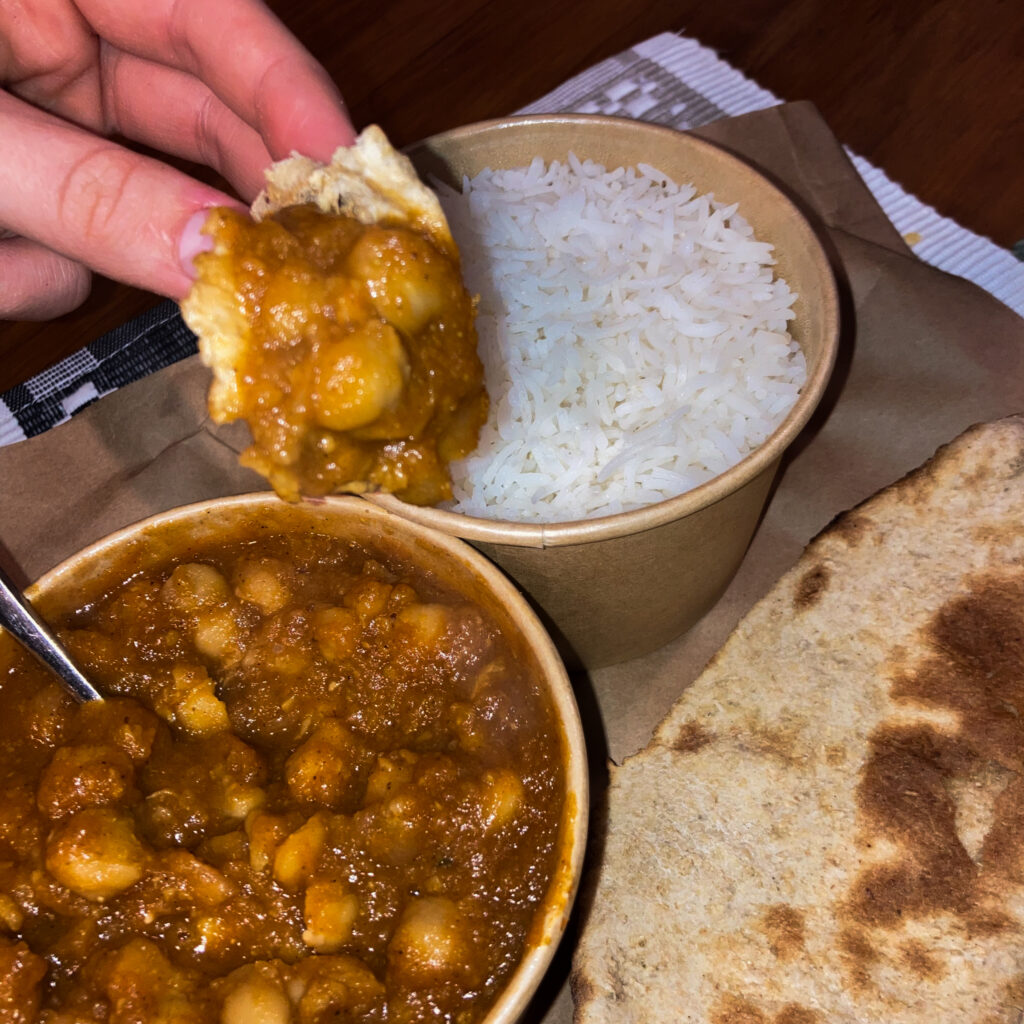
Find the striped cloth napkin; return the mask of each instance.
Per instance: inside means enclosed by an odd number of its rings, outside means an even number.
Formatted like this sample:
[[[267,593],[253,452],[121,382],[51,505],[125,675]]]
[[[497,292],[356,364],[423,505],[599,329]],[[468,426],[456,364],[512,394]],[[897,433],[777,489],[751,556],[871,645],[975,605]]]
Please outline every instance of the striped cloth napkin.
[[[623,116],[659,123],[683,130],[779,104],[781,100],[740,73],[696,40],[667,33],[659,35],[590,68],[517,113],[581,112]],[[28,381],[0,395],[0,444],[7,444],[38,434],[64,421],[101,396],[196,352],[195,338],[182,321],[173,302],[164,302]],[[864,159],[850,152],[853,163],[887,216],[919,258],[941,270],[969,279],[1024,317],[1024,265],[1009,251],[969,231],[917,200]]]

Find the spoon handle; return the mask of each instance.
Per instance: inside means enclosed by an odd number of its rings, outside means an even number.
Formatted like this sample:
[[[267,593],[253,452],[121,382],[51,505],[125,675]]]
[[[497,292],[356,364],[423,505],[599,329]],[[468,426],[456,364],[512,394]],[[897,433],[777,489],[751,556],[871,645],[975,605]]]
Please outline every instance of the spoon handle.
[[[71,660],[67,653],[47,626],[29,604],[20,590],[0,566],[0,625],[8,631],[33,654],[56,674],[75,698],[80,701],[101,700],[102,696]]]

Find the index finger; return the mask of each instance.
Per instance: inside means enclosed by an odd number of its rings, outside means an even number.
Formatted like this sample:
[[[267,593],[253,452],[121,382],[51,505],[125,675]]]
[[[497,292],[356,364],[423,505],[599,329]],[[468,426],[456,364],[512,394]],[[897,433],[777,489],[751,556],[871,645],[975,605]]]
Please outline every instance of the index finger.
[[[154,0],[76,0],[77,7],[99,35],[130,53],[184,70],[201,79],[222,101],[261,135],[273,159],[280,159],[295,151],[326,163],[338,146],[352,144],[355,134],[338,90],[324,69],[272,13],[258,0]]]

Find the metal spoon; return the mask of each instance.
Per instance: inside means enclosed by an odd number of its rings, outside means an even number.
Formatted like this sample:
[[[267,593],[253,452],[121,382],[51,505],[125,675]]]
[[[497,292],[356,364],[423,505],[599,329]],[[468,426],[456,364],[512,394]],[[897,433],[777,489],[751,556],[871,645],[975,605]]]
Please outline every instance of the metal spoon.
[[[82,673],[73,662],[67,652],[34,610],[20,590],[0,566],[0,625],[9,632],[31,653],[54,672],[67,690],[79,701],[102,700],[102,695]]]

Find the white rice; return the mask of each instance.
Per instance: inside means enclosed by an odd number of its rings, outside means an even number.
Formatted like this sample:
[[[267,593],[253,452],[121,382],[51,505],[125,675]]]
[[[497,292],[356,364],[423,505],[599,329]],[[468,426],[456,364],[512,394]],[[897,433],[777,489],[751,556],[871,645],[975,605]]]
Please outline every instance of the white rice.
[[[481,296],[477,324],[492,409],[476,453],[452,466],[456,511],[485,518],[550,523],[613,514],[676,496],[730,468],[772,434],[794,403],[807,375],[802,351],[786,331],[796,296],[772,273],[772,245],[758,241],[737,210],[675,183],[651,166],[613,170],[570,156],[566,164],[535,161],[528,167],[485,172],[464,181],[462,194],[440,186],[441,200],[460,248],[467,287]]]

